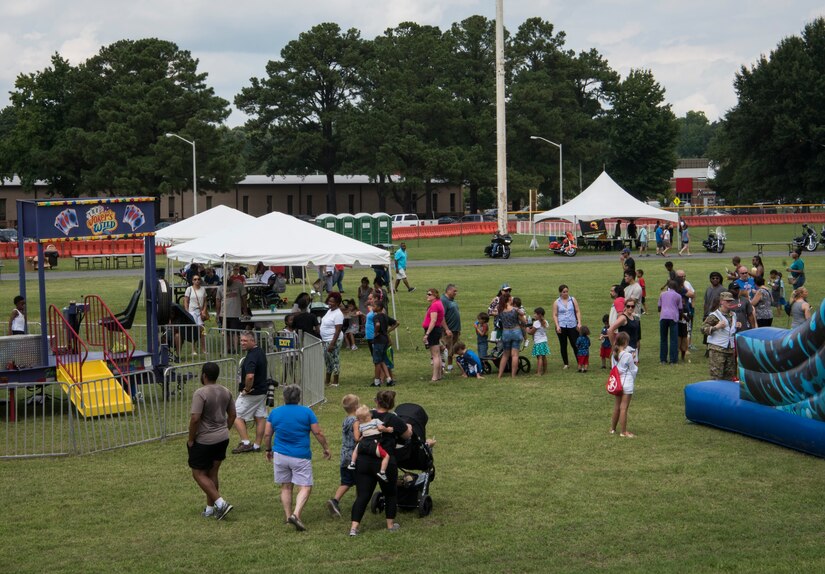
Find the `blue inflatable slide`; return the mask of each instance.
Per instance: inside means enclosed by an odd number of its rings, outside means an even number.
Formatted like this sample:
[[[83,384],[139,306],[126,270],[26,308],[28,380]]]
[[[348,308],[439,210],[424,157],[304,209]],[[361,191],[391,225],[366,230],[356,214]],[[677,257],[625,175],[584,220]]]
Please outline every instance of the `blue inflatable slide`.
[[[684,389],[686,417],[691,421],[746,435],[817,456],[825,458],[825,299],[817,311],[809,321],[792,331],[770,327],[757,328],[736,335],[736,343],[740,384],[727,381],[707,381],[689,385]]]

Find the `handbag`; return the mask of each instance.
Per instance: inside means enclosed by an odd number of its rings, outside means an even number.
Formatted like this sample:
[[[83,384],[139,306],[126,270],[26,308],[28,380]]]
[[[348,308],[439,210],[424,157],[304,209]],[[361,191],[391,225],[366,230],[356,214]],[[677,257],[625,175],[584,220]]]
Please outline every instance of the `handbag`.
[[[606,387],[608,393],[614,395],[619,396],[623,394],[623,388],[621,380],[621,376],[617,366],[613,366],[610,372],[607,380]]]

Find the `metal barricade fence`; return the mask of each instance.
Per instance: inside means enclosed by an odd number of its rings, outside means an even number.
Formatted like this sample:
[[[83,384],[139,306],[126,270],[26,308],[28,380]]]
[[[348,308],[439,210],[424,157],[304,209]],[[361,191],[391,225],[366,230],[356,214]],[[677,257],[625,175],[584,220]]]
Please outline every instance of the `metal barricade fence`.
[[[0,410],[3,414],[2,431],[0,438],[0,458],[8,458],[65,455],[73,452],[71,437],[72,411],[68,397],[61,388],[61,383],[55,382],[33,384],[27,383],[9,383],[0,385]]]
[[[325,390],[324,383],[325,369],[323,345],[321,340],[309,334],[304,333],[301,345],[301,383],[303,404],[310,407],[325,401]]]
[[[163,394],[165,398],[162,434],[165,437],[179,435],[187,433],[191,412],[192,397],[196,389],[200,387],[200,375],[203,366],[207,361],[173,365],[164,370]],[[238,383],[238,362],[234,357],[210,361],[218,365],[220,372],[217,382],[232,391],[233,396],[237,393]]]
[[[57,382],[13,383],[0,387],[0,393],[5,393],[3,436],[0,440],[0,458],[84,454],[128,446],[162,438],[162,396],[153,371],[142,371],[71,384]]]

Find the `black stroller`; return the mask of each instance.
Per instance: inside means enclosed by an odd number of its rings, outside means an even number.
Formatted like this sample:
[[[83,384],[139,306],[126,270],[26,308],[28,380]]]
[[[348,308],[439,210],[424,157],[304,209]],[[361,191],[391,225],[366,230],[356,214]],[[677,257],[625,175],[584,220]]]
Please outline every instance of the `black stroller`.
[[[412,436],[406,443],[397,445],[395,455],[399,467],[398,488],[398,508],[406,510],[417,510],[420,518],[429,515],[432,509],[432,499],[429,493],[429,487],[435,476],[435,471],[432,451],[426,442],[426,425],[428,421],[428,415],[420,405],[406,403],[397,406],[396,413],[402,420],[412,426]],[[383,512],[385,505],[383,492],[378,491],[372,497],[370,507],[373,513]]]
[[[498,371],[503,353],[503,348],[500,338],[490,353],[486,356],[480,357],[484,374],[489,375]],[[531,369],[531,365],[530,361],[526,356],[520,355],[518,362],[518,372],[528,374]]]

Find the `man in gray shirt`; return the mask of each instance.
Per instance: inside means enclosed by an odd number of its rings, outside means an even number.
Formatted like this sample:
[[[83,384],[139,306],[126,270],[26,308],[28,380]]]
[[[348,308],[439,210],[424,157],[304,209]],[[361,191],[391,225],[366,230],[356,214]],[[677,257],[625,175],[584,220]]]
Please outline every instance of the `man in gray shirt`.
[[[188,463],[195,481],[206,496],[206,507],[202,514],[205,517],[214,517],[221,521],[233,508],[221,495],[218,489],[219,480],[218,473],[222,462],[226,456],[226,451],[229,441],[229,429],[233,426],[236,416],[235,406],[230,391],[216,382],[219,375],[219,367],[214,363],[208,362],[203,365],[201,375],[201,387],[196,390],[193,395],[187,445],[188,453]]]
[[[448,284],[441,298],[441,301],[445,311],[444,322],[444,343],[445,349],[441,354],[446,354],[445,361],[447,371],[453,370],[453,359],[454,355],[453,350],[455,343],[459,341],[461,329],[461,324],[459,307],[455,299],[458,290],[454,284]]]

